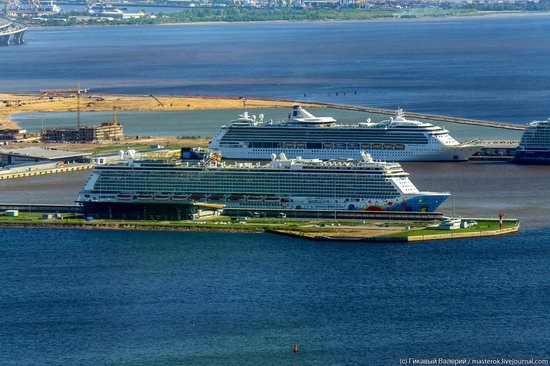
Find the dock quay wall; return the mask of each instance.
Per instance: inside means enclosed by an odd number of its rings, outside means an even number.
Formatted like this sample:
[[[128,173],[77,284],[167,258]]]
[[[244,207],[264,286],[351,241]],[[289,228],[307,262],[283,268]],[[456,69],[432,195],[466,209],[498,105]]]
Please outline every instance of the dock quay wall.
[[[519,222],[516,226],[509,228],[494,230],[483,231],[461,232],[453,233],[452,231],[447,233],[431,235],[422,235],[410,236],[406,238],[408,242],[414,242],[430,240],[444,240],[449,239],[472,238],[477,237],[496,236],[508,234],[518,232],[520,228]]]
[[[292,210],[244,208],[224,208],[224,214],[228,216],[249,216],[253,213],[258,213],[263,214],[267,217],[277,217],[280,213],[284,213],[287,218],[320,218],[353,219],[372,220],[423,221],[443,220],[443,213],[437,212],[426,212],[386,211],[368,211],[346,210]]]
[[[7,203],[0,203],[0,211],[11,210],[19,210],[20,212],[43,213],[56,213],[79,214],[83,212],[82,207],[78,205],[69,205],[47,204],[35,204],[13,203],[15,204]]]
[[[0,180],[21,178],[37,176],[51,174],[55,174],[71,172],[91,169],[95,166],[92,164],[78,164],[80,165],[75,165],[59,167],[43,169],[39,169],[26,171],[10,172],[8,171],[4,173],[0,172]]]

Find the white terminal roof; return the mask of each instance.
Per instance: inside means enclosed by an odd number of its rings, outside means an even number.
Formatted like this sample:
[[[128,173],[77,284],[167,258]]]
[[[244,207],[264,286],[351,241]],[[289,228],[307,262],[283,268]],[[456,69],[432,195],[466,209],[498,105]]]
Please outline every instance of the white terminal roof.
[[[25,157],[43,159],[51,160],[55,160],[73,158],[87,156],[91,155],[91,153],[62,150],[52,148],[34,147],[24,147],[26,148],[9,149],[5,149],[0,150],[0,155],[7,155]]]

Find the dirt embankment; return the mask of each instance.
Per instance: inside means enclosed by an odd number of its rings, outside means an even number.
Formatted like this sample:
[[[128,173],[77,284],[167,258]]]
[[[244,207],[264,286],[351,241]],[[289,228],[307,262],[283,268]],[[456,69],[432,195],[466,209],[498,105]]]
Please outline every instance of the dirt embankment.
[[[115,107],[120,111],[163,111],[186,110],[228,109],[237,108],[260,108],[291,107],[296,102],[288,101],[261,99],[252,99],[236,97],[191,97],[169,96],[137,96],[106,94],[95,94],[81,93],[80,108],[81,112],[104,111],[112,111]],[[64,112],[77,110],[77,99],[76,94],[4,94],[0,93],[0,129],[18,129],[19,127],[16,122],[11,120],[9,116],[16,113],[31,112]]]

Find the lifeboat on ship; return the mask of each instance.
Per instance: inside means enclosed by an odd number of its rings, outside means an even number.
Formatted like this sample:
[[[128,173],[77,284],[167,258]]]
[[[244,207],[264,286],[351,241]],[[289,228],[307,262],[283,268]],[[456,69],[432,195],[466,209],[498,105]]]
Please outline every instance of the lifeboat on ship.
[[[118,194],[117,194],[116,198],[119,200],[131,200],[133,197],[133,195],[129,194],[124,194],[120,193]]]
[[[223,195],[209,195],[208,198],[209,201],[219,201],[224,199],[226,197]]]
[[[135,197],[139,200],[149,200],[153,198],[154,197],[150,194],[139,194]]]
[[[177,201],[186,201],[188,197],[187,195],[174,195],[170,198],[172,198],[172,200]]]
[[[206,199],[206,195],[202,194],[193,194],[195,195],[190,195],[189,198],[191,200],[202,200]]]
[[[383,211],[385,210],[381,207],[376,205],[372,205],[367,207],[363,210],[365,211],[376,212]]]
[[[267,197],[266,196],[265,201],[271,203],[280,202],[281,200],[281,198],[279,197]]]
[[[169,195],[163,194],[158,194],[154,196],[154,199],[157,200],[167,200],[171,197]]]
[[[253,202],[257,202],[262,201],[262,196],[248,196],[247,199],[247,201]]]
[[[244,196],[242,195],[232,195],[227,198],[231,201],[242,201],[244,198]]]

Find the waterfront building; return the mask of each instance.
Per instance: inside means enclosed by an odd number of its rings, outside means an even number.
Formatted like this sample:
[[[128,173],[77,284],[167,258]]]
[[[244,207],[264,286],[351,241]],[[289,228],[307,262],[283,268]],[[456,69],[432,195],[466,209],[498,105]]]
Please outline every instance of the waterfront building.
[[[46,162],[68,163],[77,162],[82,162],[87,160],[91,153],[70,151],[50,148],[36,147],[23,147],[25,148],[7,149],[0,149],[0,162],[6,165],[14,165],[31,163]]]

